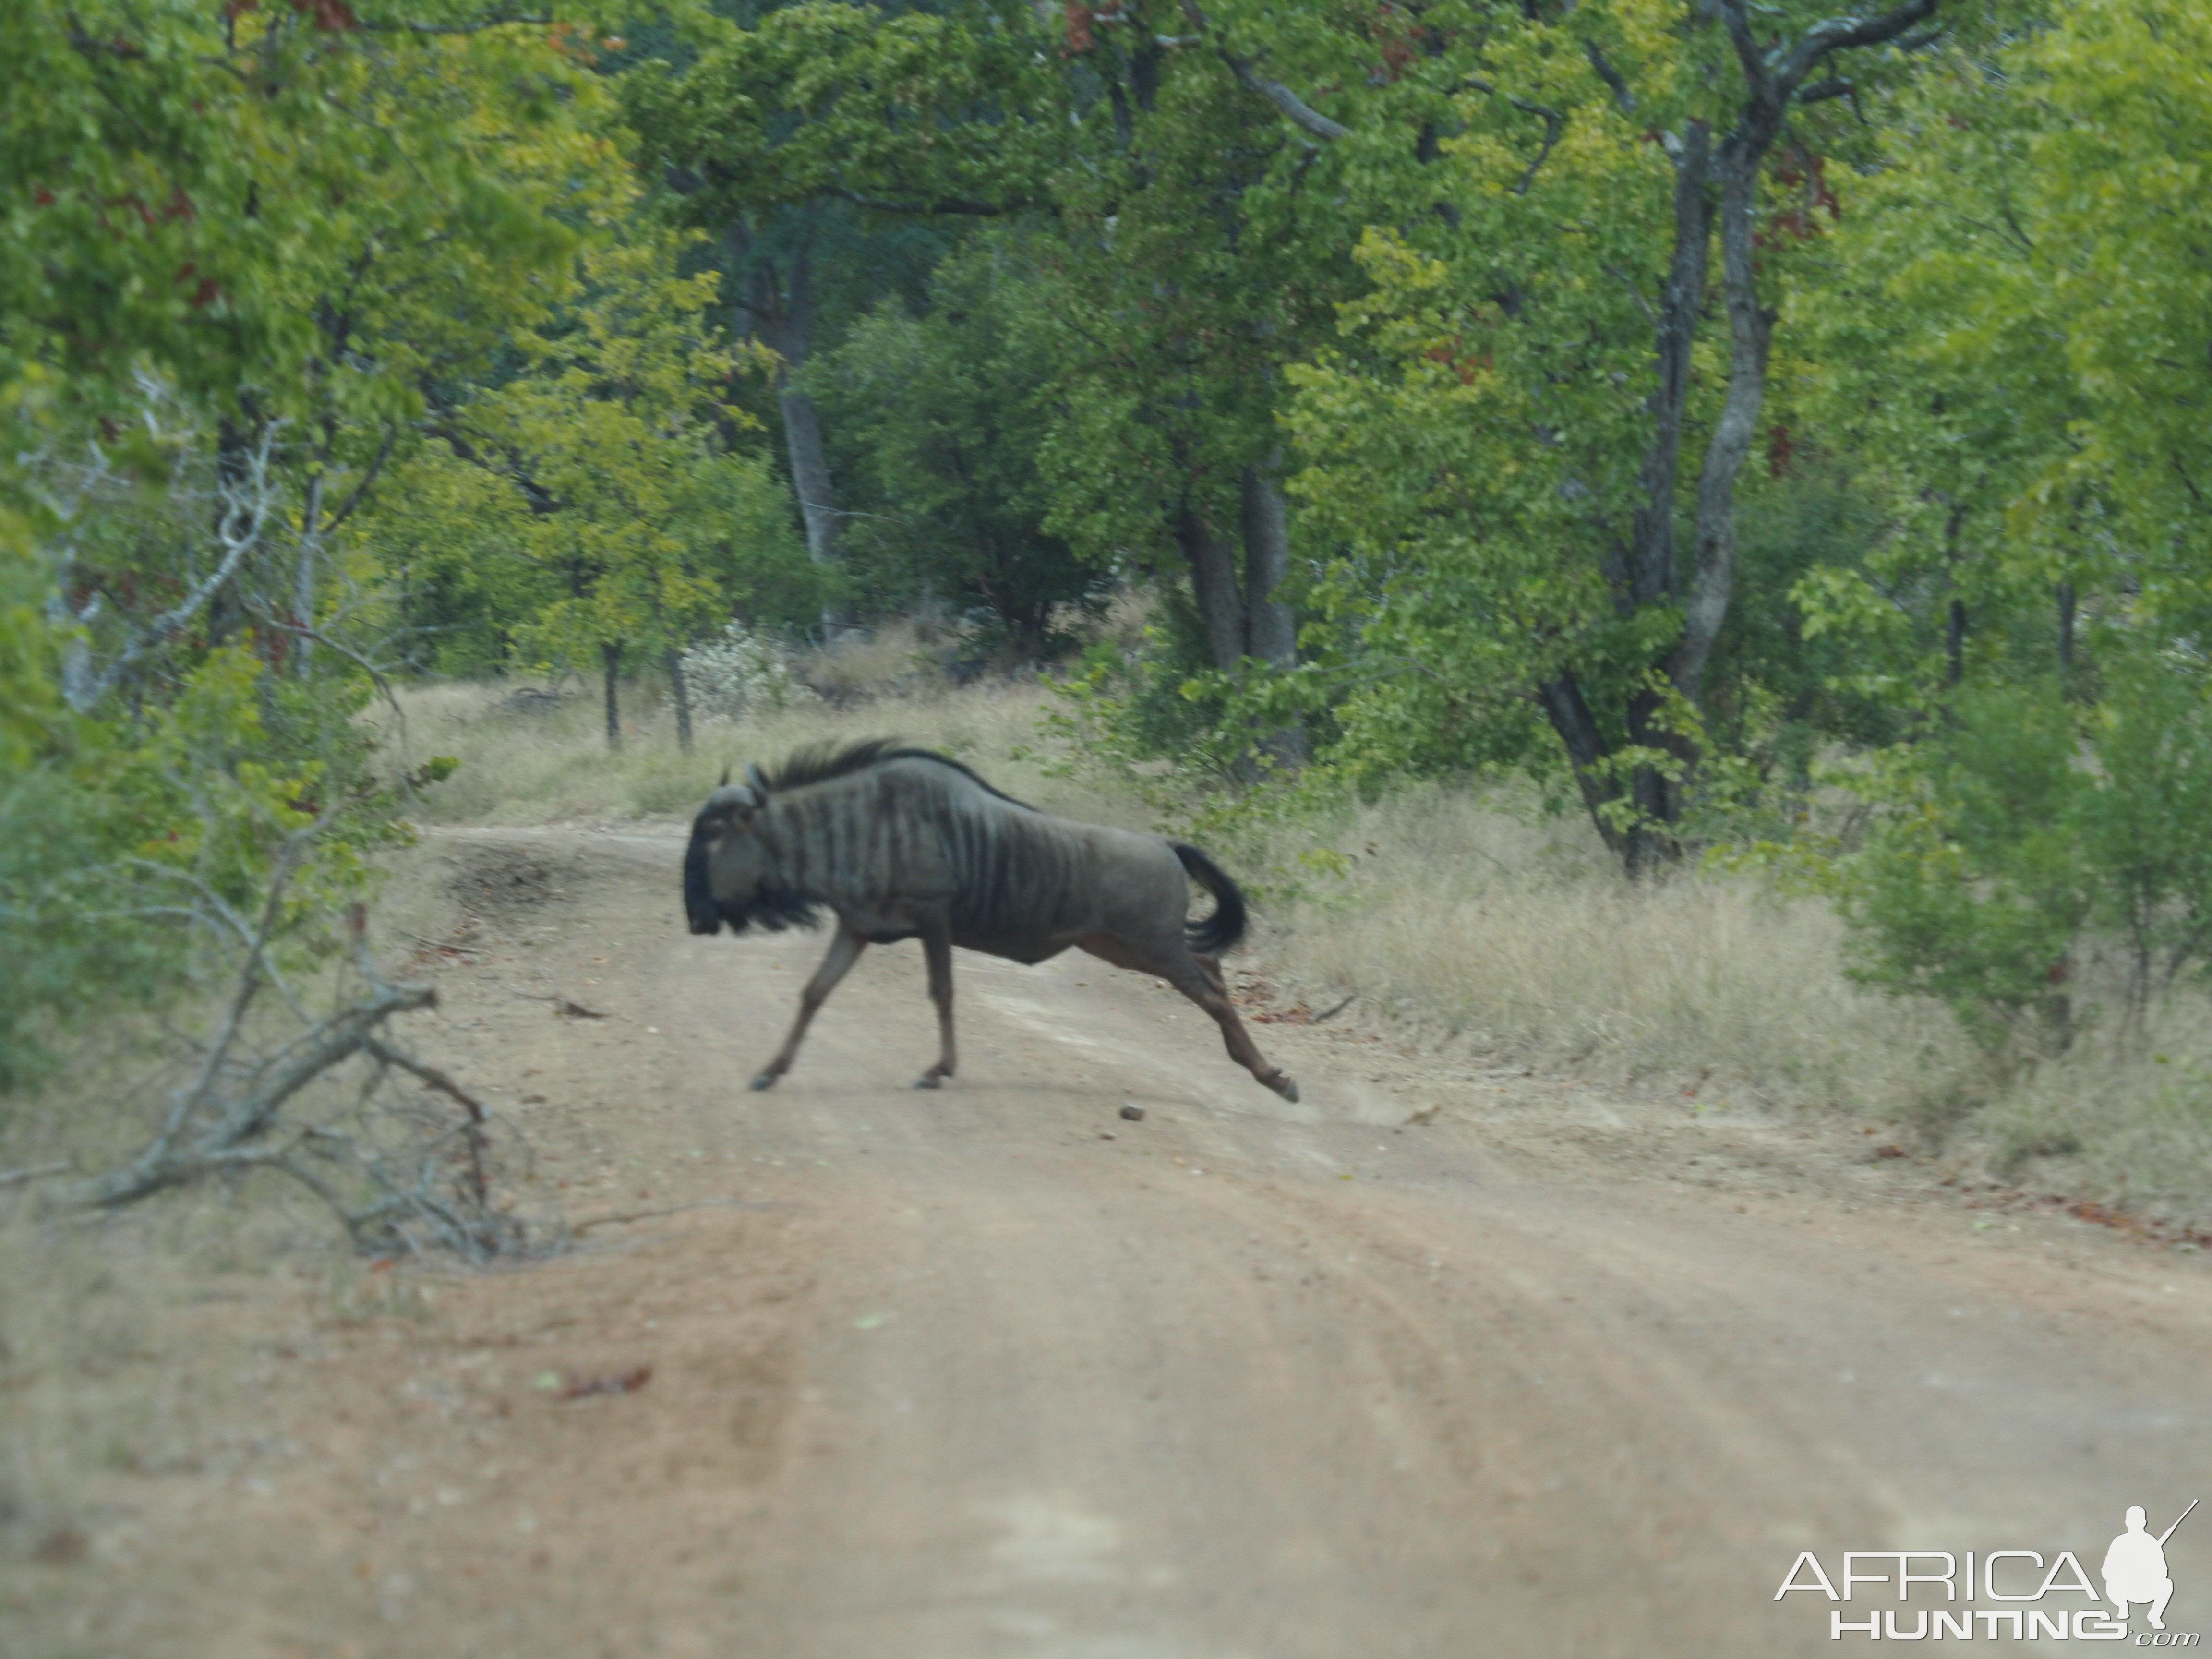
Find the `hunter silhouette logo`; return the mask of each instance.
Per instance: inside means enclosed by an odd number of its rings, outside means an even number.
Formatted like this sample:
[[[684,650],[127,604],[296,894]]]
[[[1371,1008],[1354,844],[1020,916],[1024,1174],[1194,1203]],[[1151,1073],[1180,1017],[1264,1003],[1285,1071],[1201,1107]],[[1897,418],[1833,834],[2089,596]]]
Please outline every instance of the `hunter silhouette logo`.
[[[2162,1534],[2154,1538],[2148,1533],[2146,1510],[2141,1506],[2130,1506],[2125,1514],[2126,1530],[2112,1541],[2100,1570],[2107,1595],[2123,1620],[2128,1619],[2132,1603],[2150,1603],[2148,1620],[2154,1632],[2165,1630],[2163,1615],[2174,1591],[2164,1555],[2164,1544],[2197,1504],[2193,1498],[2188,1509]]]
[[[2151,1533],[2145,1507],[2135,1504],[2124,1510],[2124,1530],[2112,1539],[2100,1563],[2101,1596],[2076,1553],[2009,1549],[1960,1554],[1934,1550],[1846,1551],[1840,1574],[1832,1577],[1813,1551],[1802,1551],[1774,1595],[1778,1602],[1795,1591],[1808,1591],[1832,1602],[1889,1601],[1907,1605],[1901,1610],[1866,1608],[1863,1619],[1848,1616],[1839,1608],[1829,1611],[1831,1640],[1857,1632],[1876,1640],[2071,1639],[2127,1642],[2145,1648],[2197,1647],[2201,1633],[2168,1632],[2165,1617],[2175,1590],[2165,1546],[2197,1505],[2194,1498],[2163,1532]],[[2135,1608],[2142,1607],[2148,1629],[2131,1632],[2130,1618]],[[2072,1606],[2046,1597],[2082,1597]],[[1917,1586],[1923,1606],[1911,1607]]]

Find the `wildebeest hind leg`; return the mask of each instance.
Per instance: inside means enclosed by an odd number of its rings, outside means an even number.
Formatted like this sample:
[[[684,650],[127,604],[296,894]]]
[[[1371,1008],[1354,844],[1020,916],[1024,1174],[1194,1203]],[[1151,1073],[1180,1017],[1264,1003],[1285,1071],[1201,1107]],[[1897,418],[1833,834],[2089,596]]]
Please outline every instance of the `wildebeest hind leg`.
[[[916,1080],[916,1088],[936,1089],[944,1079],[953,1076],[957,1066],[950,934],[942,926],[924,928],[921,937],[928,973],[929,994],[939,1016],[940,1053],[939,1060]]]
[[[831,992],[857,960],[867,943],[864,938],[841,927],[819,967],[803,990],[799,1012],[784,1043],[770,1063],[753,1079],[750,1086],[757,1091],[769,1089],[790,1067],[810,1023]]]
[[[1164,979],[1208,1013],[1220,1027],[1228,1053],[1261,1083],[1294,1103],[1300,1097],[1294,1080],[1263,1057],[1237,1015],[1221,976],[1218,960],[1193,953],[1178,941],[1170,951],[1153,953],[1139,951],[1124,941],[1104,934],[1091,934],[1079,941],[1081,948],[1112,964]]]

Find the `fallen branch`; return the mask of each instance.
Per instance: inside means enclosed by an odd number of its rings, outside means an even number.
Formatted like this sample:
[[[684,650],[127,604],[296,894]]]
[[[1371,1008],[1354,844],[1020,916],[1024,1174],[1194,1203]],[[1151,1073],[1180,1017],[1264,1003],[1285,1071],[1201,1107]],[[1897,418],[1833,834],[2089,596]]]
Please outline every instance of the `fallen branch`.
[[[266,956],[290,863],[282,860],[259,924],[246,944],[238,985],[192,1079],[177,1091],[158,1133],[137,1155],[114,1170],[60,1192],[58,1201],[73,1209],[112,1209],[208,1175],[239,1176],[264,1168],[288,1176],[332,1206],[358,1247],[374,1255],[446,1248],[477,1261],[516,1253],[530,1243],[525,1225],[492,1203],[492,1115],[483,1102],[447,1072],[397,1047],[385,1029],[394,1016],[436,1006],[434,988],[386,979],[368,951],[365,908],[356,903],[347,916],[349,956],[366,992],[258,1059],[240,1054],[256,997],[274,980]],[[370,1067],[348,1116],[279,1130],[285,1109],[309,1085],[358,1057]],[[460,1120],[382,1091],[392,1072],[404,1072],[461,1107]]]
[[[585,1218],[571,1224],[570,1231],[579,1234],[602,1225],[627,1224],[651,1218],[657,1218],[707,1207],[728,1207],[744,1209],[758,1209],[765,1206],[738,1199],[728,1197],[714,1197],[659,1208],[609,1214]]]
[[[434,1006],[438,998],[434,988],[426,986],[388,986],[367,1001],[343,1010],[316,1024],[254,1073],[259,1083],[239,1097],[222,1103],[213,1125],[185,1145],[181,1134],[166,1131],[131,1162],[64,1194],[62,1201],[75,1207],[111,1207],[131,1202],[237,1159],[229,1155],[264,1130],[298,1091],[365,1048],[374,1031],[393,1015]],[[203,1101],[212,1091],[204,1088],[193,1093]]]
[[[67,1172],[74,1168],[74,1160],[64,1159],[46,1164],[0,1172],[0,1188],[9,1187],[56,1174]]]
[[[434,940],[420,934],[402,931],[400,936],[415,941],[424,947],[442,952],[450,951],[489,957],[492,952],[479,947],[470,946],[451,940]]]
[[[470,1151],[471,1193],[480,1205],[487,1200],[488,1185],[483,1165],[487,1148],[483,1131],[488,1114],[483,1105],[441,1069],[393,1048],[379,1039],[372,1038],[364,1046],[367,1052],[385,1064],[401,1067],[463,1105],[470,1116],[465,1133]]]

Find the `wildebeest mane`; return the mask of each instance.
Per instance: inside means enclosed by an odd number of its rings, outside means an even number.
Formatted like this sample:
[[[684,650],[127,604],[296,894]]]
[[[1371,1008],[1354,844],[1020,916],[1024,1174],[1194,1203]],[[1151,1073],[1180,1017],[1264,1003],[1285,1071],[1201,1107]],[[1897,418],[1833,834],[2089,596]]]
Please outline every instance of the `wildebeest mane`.
[[[830,743],[806,745],[793,751],[778,769],[765,775],[770,793],[848,776],[890,761],[909,758],[933,763],[957,771],[996,798],[1028,811],[1038,810],[1000,791],[963,763],[937,751],[903,745],[898,738],[884,738],[860,741],[842,746]]]
[[[763,886],[748,904],[723,903],[718,907],[724,921],[737,933],[744,933],[750,925],[774,933],[793,927],[812,929],[819,925],[818,911],[823,902],[791,888]]]

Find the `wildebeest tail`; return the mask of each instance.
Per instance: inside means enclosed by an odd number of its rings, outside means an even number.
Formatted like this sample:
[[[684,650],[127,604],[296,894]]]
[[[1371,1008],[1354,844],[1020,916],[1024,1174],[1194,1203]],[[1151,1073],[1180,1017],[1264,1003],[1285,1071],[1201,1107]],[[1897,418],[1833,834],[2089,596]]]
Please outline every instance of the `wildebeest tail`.
[[[1243,896],[1232,878],[1201,851],[1186,843],[1171,843],[1174,851],[1189,875],[1214,896],[1217,903],[1213,913],[1200,922],[1186,925],[1187,939],[1193,951],[1217,957],[1239,942],[1246,932],[1248,918]]]

